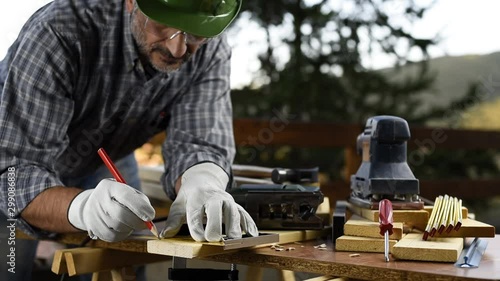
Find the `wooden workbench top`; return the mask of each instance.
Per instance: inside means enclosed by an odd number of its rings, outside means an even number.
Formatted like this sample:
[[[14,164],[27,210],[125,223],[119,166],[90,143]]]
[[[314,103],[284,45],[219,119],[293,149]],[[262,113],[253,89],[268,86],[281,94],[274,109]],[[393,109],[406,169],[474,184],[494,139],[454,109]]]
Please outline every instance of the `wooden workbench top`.
[[[305,242],[301,245],[295,243],[282,245],[286,248],[291,247],[296,249],[289,251],[276,251],[270,248],[264,248],[248,250],[242,250],[237,252],[201,258],[201,259],[221,262],[241,264],[260,267],[272,267],[272,268],[314,273],[325,275],[346,277],[358,279],[373,280],[451,280],[455,281],[462,280],[475,280],[479,279],[492,280],[500,280],[500,234],[493,238],[484,238],[489,242],[485,253],[478,268],[474,269],[457,268],[451,263],[401,261],[392,259],[389,263],[384,262],[383,254],[371,253],[361,253],[356,257],[351,257],[352,252],[333,252],[333,245],[327,243],[327,250],[320,250],[312,246],[323,243],[319,241],[313,241]]]
[[[452,263],[425,262],[413,261],[404,261],[391,259],[389,263],[384,262],[383,254],[375,253],[361,253],[356,257],[351,257],[352,252],[335,252],[330,241],[318,240],[296,243],[282,244],[285,250],[279,251],[274,250],[269,247],[233,250],[226,253],[194,258],[199,259],[261,267],[289,270],[300,272],[309,272],[324,275],[370,280],[437,280],[442,281],[479,280],[500,280],[500,235],[496,235],[495,238],[482,238],[489,242],[478,269],[471,269],[456,268]],[[116,243],[109,243],[101,241],[91,241],[89,246],[111,248],[126,251],[147,253],[147,242],[151,237],[136,237],[132,240],[128,240]],[[81,233],[79,234],[65,235],[58,241],[69,244],[78,244],[85,239],[86,235]],[[313,247],[326,242],[326,250],[321,250]],[[295,250],[286,250],[292,246]]]

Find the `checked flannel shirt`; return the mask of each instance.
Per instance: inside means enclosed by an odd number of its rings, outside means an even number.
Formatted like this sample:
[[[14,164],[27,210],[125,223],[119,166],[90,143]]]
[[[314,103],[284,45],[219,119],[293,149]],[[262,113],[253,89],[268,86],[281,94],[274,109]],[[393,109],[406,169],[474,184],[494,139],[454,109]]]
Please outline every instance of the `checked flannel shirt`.
[[[175,199],[174,182],[186,169],[198,163],[209,161],[221,166],[228,174],[235,153],[232,124],[232,110],[230,96],[230,48],[224,35],[220,36],[200,47],[187,63],[172,74],[155,73],[151,77],[138,59],[138,52],[130,30],[131,16],[125,9],[124,0],[56,0],[40,9],[28,20],[0,66],[0,208],[6,215],[18,218],[18,226],[29,234],[36,236],[49,234],[32,227],[19,216],[22,210],[41,192],[51,187],[62,186],[61,177],[79,177],[88,175],[103,164],[96,151],[100,147],[104,147],[112,159],[116,160],[128,155],[157,133],[166,130],[167,138],[162,148],[166,172],[162,180],[169,198]],[[8,188],[8,173],[15,168],[15,195]],[[7,200],[15,200],[15,211],[7,215]]]

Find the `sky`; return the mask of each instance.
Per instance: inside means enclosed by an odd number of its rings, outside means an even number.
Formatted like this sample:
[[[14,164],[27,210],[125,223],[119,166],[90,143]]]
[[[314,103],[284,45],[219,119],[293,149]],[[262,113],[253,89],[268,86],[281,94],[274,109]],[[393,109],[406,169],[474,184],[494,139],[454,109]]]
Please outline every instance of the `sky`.
[[[500,1],[496,0],[436,0],[434,7],[428,11],[423,20],[410,28],[416,37],[431,38],[438,33],[442,39],[441,43],[429,51],[432,57],[439,57],[445,55],[450,55],[454,56],[472,54],[485,54],[500,51],[500,38],[497,37],[500,20],[498,13],[500,9]],[[40,7],[51,1],[47,0],[21,0],[11,1],[3,0],[0,4],[0,59],[4,57],[10,44],[15,40],[20,29],[29,16]],[[232,73],[231,82],[233,87],[240,87],[251,82],[250,73],[257,71],[259,66],[255,59],[259,48],[250,42],[253,37],[259,37],[259,31],[254,32],[252,36],[248,36],[248,30],[230,38],[230,44],[235,45],[238,40],[238,46],[233,49]],[[390,66],[392,62],[389,58],[383,55],[377,55],[366,61],[366,66],[370,68],[381,68]]]

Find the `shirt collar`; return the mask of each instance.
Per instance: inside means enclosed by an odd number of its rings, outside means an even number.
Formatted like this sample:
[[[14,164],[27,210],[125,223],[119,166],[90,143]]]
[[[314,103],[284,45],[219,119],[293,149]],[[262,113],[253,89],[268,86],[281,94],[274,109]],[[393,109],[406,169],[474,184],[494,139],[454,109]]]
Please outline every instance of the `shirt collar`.
[[[131,29],[131,14],[127,11],[126,6],[126,1],[122,1],[124,2],[123,7],[123,37],[124,43],[123,45],[124,61],[126,68],[129,72],[133,70],[139,61],[139,57],[137,48],[135,43],[133,37]]]

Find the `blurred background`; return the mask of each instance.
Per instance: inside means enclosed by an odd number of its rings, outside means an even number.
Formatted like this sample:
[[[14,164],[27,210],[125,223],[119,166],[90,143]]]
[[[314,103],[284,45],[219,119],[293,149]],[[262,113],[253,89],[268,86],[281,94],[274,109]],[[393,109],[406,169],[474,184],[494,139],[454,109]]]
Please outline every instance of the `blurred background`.
[[[500,40],[495,35],[500,24],[500,1],[490,0],[391,0],[249,0],[243,2],[243,10],[227,32],[233,50],[232,73],[232,95],[235,119],[248,118],[268,119],[279,118],[286,123],[293,122],[364,124],[367,118],[376,115],[395,115],[406,119],[413,126],[437,127],[495,132],[500,130]],[[442,149],[438,146],[430,151],[428,147],[413,147],[426,157],[417,163],[409,163],[416,177],[421,180],[454,179],[458,181],[500,179],[500,155],[498,149]],[[343,148],[299,148],[287,145],[262,147],[256,150],[237,142],[238,150],[235,163],[271,167],[319,167],[324,181],[346,180],[343,174],[346,165]],[[51,1],[45,0],[1,1],[0,6],[0,58],[3,58],[24,23],[33,12]],[[495,225],[500,234],[500,196],[472,197],[463,202],[478,220]],[[136,156],[142,166],[160,167],[163,162],[159,146],[147,144],[136,151]],[[500,186],[489,186],[497,191],[490,194],[500,194]]]

